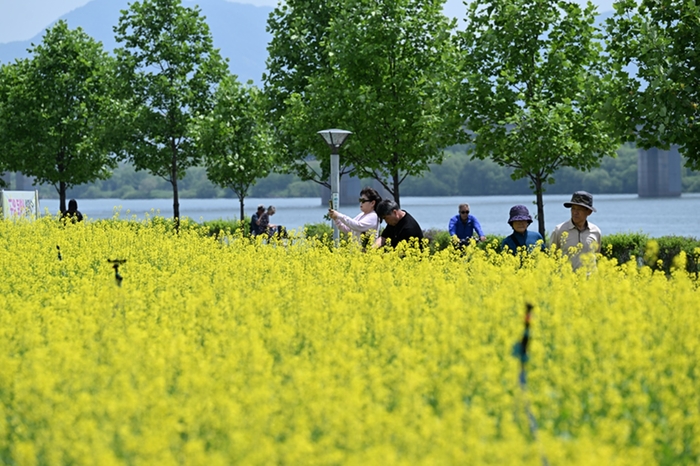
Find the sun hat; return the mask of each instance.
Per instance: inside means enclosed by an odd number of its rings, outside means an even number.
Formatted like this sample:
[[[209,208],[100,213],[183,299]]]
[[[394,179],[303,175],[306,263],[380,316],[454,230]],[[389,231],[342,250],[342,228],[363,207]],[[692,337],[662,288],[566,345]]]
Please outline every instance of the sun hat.
[[[516,205],[511,208],[509,216],[508,224],[512,224],[512,222],[517,221],[527,221],[529,225],[533,221],[526,206],[522,205]]]
[[[573,193],[573,194],[570,202],[565,202],[563,207],[569,208],[573,205],[577,205],[585,207],[589,209],[593,212],[596,212],[596,210],[593,206],[593,196],[589,193],[585,191],[577,191]]]

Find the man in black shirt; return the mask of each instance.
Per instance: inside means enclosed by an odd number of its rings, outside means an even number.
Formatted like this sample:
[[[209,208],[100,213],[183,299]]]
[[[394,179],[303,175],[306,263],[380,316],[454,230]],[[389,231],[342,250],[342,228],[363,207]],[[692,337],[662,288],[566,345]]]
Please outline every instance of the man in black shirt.
[[[387,226],[375,242],[374,246],[379,247],[384,246],[387,240],[390,240],[390,246],[395,247],[402,241],[408,241],[412,238],[417,238],[420,244],[423,237],[423,233],[421,228],[417,221],[408,213],[400,208],[393,200],[388,199],[384,199],[376,206],[376,212],[380,219],[384,220],[387,224]]]

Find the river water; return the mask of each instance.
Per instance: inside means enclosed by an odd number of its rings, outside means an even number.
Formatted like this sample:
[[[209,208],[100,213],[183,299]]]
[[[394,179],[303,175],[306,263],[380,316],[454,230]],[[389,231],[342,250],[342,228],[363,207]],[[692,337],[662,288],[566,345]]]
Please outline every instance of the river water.
[[[598,211],[590,216],[588,220],[599,226],[604,234],[627,232],[642,232],[654,237],[673,235],[700,238],[700,193],[693,193],[673,198],[639,198],[636,194],[594,195],[594,206]],[[446,230],[450,218],[457,213],[459,203],[467,202],[487,234],[507,235],[512,231],[507,223],[509,208],[517,203],[527,205],[534,219],[536,208],[533,204],[535,196],[511,196],[433,197],[402,197],[402,208],[413,215],[424,230],[432,228]],[[121,200],[117,199],[79,199],[79,209],[89,219],[101,219],[114,217],[143,219],[147,215],[173,216],[172,199]],[[250,216],[258,204],[275,205],[277,212],[272,218],[272,223],[285,225],[288,230],[299,229],[308,223],[324,222],[323,217],[327,210],[318,198],[285,198],[271,199],[247,198],[245,205],[246,216]],[[182,217],[188,217],[196,221],[238,218],[239,206],[237,199],[180,199],[180,212]],[[558,224],[568,219],[570,213],[562,204],[570,199],[570,195],[545,195],[545,223],[548,234]],[[58,200],[41,200],[42,209],[48,207],[52,213],[58,210]],[[344,206],[339,210],[353,217],[359,213],[359,206]],[[536,221],[530,228],[536,230]]]

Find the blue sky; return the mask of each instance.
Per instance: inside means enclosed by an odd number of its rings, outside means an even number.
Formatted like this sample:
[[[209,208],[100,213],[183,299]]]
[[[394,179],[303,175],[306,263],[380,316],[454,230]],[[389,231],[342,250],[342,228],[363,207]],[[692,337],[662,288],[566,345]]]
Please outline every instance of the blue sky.
[[[91,0],[0,0],[0,44],[13,41],[27,40],[41,32],[56,19],[74,9],[84,5]],[[464,8],[462,0],[447,0],[445,10],[448,15],[463,18]],[[613,0],[592,0],[600,12],[612,10]],[[246,3],[261,6],[273,6],[277,5],[277,0],[240,0],[239,3]],[[576,0],[583,4],[585,0]]]

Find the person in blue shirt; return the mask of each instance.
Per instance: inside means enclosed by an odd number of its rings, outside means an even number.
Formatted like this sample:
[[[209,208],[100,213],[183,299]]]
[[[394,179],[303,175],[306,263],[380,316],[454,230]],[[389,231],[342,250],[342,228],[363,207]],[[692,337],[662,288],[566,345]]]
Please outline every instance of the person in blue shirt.
[[[526,246],[528,252],[532,251],[534,247],[540,247],[543,251],[545,247],[544,239],[539,232],[528,231],[527,228],[533,221],[526,206],[522,205],[516,205],[511,208],[508,222],[511,226],[513,230],[512,234],[503,239],[501,247],[505,250],[506,248],[515,256],[519,247]]]
[[[485,241],[486,237],[477,218],[470,214],[470,209],[469,204],[459,204],[459,213],[450,219],[448,229],[450,235],[458,238],[460,245],[467,244],[474,234],[474,231],[477,231],[479,241]]]

